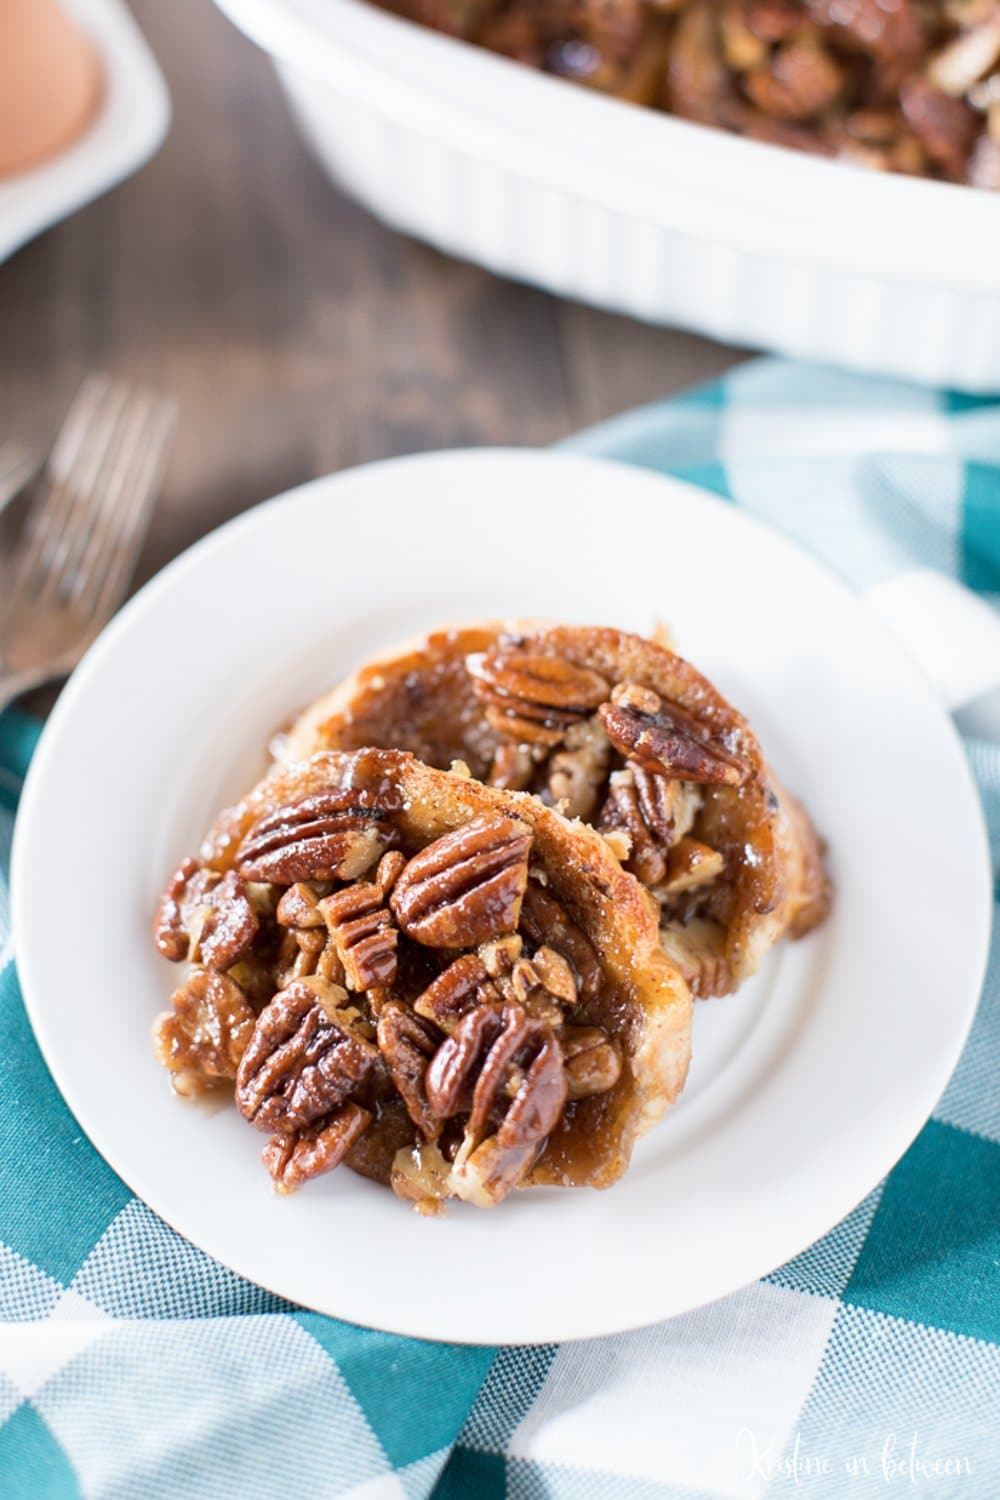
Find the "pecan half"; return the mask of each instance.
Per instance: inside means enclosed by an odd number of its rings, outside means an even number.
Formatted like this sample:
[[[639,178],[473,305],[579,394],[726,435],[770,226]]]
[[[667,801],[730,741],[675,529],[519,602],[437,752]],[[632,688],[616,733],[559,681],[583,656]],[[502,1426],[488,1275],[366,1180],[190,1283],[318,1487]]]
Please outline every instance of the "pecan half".
[[[436,1053],[425,1081],[429,1105],[436,1117],[444,1119],[471,1109],[475,1083],[482,1060],[501,1028],[501,1012],[488,1007],[479,1007],[465,1014]]]
[[[690,831],[703,804],[703,795],[695,784],[671,779],[633,763],[631,769],[641,816],[651,833],[669,849]]]
[[[946,176],[956,181],[962,181],[966,174],[966,164],[981,127],[979,118],[963,100],[951,97],[924,77],[918,75],[905,80],[899,93],[903,116],[929,158]]]
[[[452,1032],[463,1015],[477,1006],[493,1003],[499,1004],[499,993],[491,982],[486,967],[476,954],[466,954],[454,960],[414,1001],[414,1012],[430,1021],[445,1034]]]
[[[228,969],[251,949],[259,928],[259,922],[250,900],[245,881],[234,871],[229,871],[211,893],[209,904],[193,958],[199,957],[206,966],[221,970]]]
[[[203,897],[217,880],[209,878],[215,873],[202,870],[197,861],[186,857],[174,872],[161,898],[154,920],[154,942],[162,956],[173,962],[180,962],[188,957],[190,938],[187,925],[187,914],[193,891],[197,892],[197,897]]]
[[[692,826],[703,801],[702,793],[694,783],[671,780],[656,772],[645,770],[635,762],[630,762],[623,770],[611,773],[607,795],[596,825],[606,835],[624,834],[628,845],[619,856],[624,866],[646,885],[656,886],[668,878],[671,852]]]
[[[532,1167],[560,1116],[568,1093],[561,1046],[551,1028],[528,1017],[519,1006],[505,1006],[501,1012],[485,1008],[469,1013],[436,1053],[426,1075],[427,1098],[433,1112],[442,1117],[469,1111],[463,1142],[455,1161],[451,1182],[460,1196],[484,1205],[499,1203]]]
[[[370,867],[395,836],[386,809],[374,806],[362,791],[350,790],[323,792],[300,798],[265,815],[249,830],[237,853],[238,870],[245,879],[286,885],[309,880],[356,879]]]
[[[368,882],[359,882],[325,898],[319,905],[343,969],[348,989],[361,992],[373,986],[390,986],[396,978],[398,934],[389,911],[384,905],[385,895],[380,885]]]
[[[644,818],[631,768],[612,773],[609,780],[607,796],[598,818],[597,827],[605,834],[619,829],[628,835],[629,847],[627,858],[623,862],[630,873],[647,885],[655,885],[663,879],[666,868],[666,857],[663,849]]]
[[[371,1123],[372,1115],[354,1102],[348,1102],[330,1115],[299,1131],[276,1132],[263,1149],[262,1159],[279,1192],[292,1193],[305,1182],[336,1169]]]
[[[481,1140],[498,1112],[508,1111],[507,1100],[516,1101],[524,1086],[533,1061],[547,1048],[562,1063],[559,1045],[550,1029],[527,1016],[518,1006],[506,1006],[500,1017],[490,1013],[501,1024],[481,1062],[472,1098],[472,1106],[466,1128],[466,1138],[477,1142]],[[558,1118],[566,1096],[562,1089],[556,1108],[548,1092],[540,1113],[545,1116],[545,1128],[536,1132],[536,1140],[547,1134]]]
[[[665,701],[650,689],[624,684],[615,688],[610,702],[602,704],[598,712],[608,736],[615,748],[647,770],[678,779],[710,784],[743,785],[750,771],[723,740],[679,705]]]
[[[579,1027],[567,1026],[560,1032],[560,1040],[563,1051],[568,1090],[568,1099],[572,1100],[607,1091],[614,1086],[621,1074],[622,1061],[620,1052],[601,1027]]]
[[[502,645],[490,651],[471,655],[466,660],[468,670],[474,679],[475,692],[485,707],[487,722],[497,731],[529,743],[553,745],[559,742],[568,728],[595,710],[607,696],[608,684],[598,673],[575,665],[562,658]]]
[[[485,1008],[469,1013],[436,1052],[427,1073],[426,1088],[429,1105],[439,1118],[447,1118],[467,1112],[466,1139],[477,1145],[498,1116],[502,1114],[522,1083],[526,1061],[554,1038],[549,1028],[527,1016],[521,1007],[509,1005],[500,1010]],[[557,1110],[547,1129],[556,1122]]]
[[[520,923],[521,931],[535,948],[549,946],[569,962],[576,979],[580,996],[585,999],[594,998],[600,990],[602,979],[602,967],[596,951],[583,930],[573,922],[559,901],[538,880],[530,880],[523,899]]]
[[[316,978],[296,981],[274,997],[259,1018],[237,1074],[236,1102],[241,1114],[259,1129],[275,1132],[297,1132],[338,1109],[368,1074],[378,1054],[375,1046],[361,1033],[357,1015],[341,1008],[348,996],[340,987]]]
[[[154,1029],[154,1048],[158,1059],[174,1076],[174,1086],[178,1093],[191,1096],[208,1091],[222,1080],[234,1080],[241,1060],[253,1034],[256,1017],[243,991],[232,979],[221,973],[202,969],[194,972],[172,997],[171,1010],[158,1017]]]
[[[194,859],[185,859],[174,873],[162,898],[155,919],[154,936],[157,947],[163,956],[175,962],[187,959],[214,969],[223,970],[230,968],[251,948],[259,928],[258,918],[250,901],[245,881],[233,870],[224,875],[201,866]]]
[[[437,1049],[439,1038],[434,1029],[417,1015],[398,1003],[389,1003],[383,1008],[378,1021],[378,1045],[393,1082],[405,1105],[410,1117],[427,1140],[436,1139],[440,1132],[440,1122],[433,1114],[428,1104],[425,1086],[427,1068]]]
[[[397,881],[391,896],[391,907],[402,930],[420,944],[440,948],[474,947],[492,936],[516,930],[528,875],[528,858],[532,836],[528,826],[513,819],[480,817],[463,828],[442,836],[412,858]]]

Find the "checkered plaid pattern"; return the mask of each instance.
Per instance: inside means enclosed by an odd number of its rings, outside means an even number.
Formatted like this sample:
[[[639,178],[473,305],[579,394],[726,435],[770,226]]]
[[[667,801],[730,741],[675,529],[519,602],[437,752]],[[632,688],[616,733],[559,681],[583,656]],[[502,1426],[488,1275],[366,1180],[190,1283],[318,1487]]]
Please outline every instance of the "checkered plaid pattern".
[[[53,1087],[32,1039],[17,987],[3,884],[0,878],[0,1495],[4,1500],[103,1497],[383,1496],[467,1500],[506,1494],[531,1500],[652,1500],[905,1494],[983,1500],[1000,1495],[1000,960],[996,952],[972,1038],[932,1119],[895,1170],[831,1234],[767,1278],[712,1306],[636,1333],[557,1348],[459,1349],[373,1334],[302,1311],[244,1282],[181,1240],[130,1194],[87,1143]],[[819,555],[860,588],[919,565],[941,569],[1000,605],[1000,406],[763,359],[740,368],[717,385],[621,418],[571,444],[683,476],[745,506]],[[5,869],[14,810],[36,729],[11,713],[0,720],[0,870]],[[968,741],[1000,856],[1000,741]]]

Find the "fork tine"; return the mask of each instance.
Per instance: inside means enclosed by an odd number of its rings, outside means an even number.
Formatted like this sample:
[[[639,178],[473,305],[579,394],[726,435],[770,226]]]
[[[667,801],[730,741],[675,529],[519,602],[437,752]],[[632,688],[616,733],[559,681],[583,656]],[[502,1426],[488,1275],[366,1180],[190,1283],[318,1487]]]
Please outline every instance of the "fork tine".
[[[58,575],[57,561],[60,547],[64,549],[71,543],[75,526],[80,525],[86,513],[84,501],[112,432],[117,411],[125,394],[103,377],[90,377],[81,388],[61,429],[44,474],[42,490],[33,507],[28,524],[28,533],[18,570],[17,582],[27,588],[38,588]]]
[[[120,441],[120,428],[130,397],[127,388],[109,383],[89,429],[66,475],[63,485],[66,497],[61,527],[42,551],[39,563],[40,578],[38,584],[41,600],[50,602],[71,590],[103,496],[102,484]]]
[[[97,527],[92,559],[80,570],[85,582],[80,592],[79,602],[99,627],[111,615],[125,593],[147,533],[153,507],[165,466],[166,454],[176,417],[176,402],[149,397],[137,417],[132,445],[121,466],[115,494],[102,519],[99,546]]]
[[[0,589],[0,632],[10,680],[21,688],[70,671],[122,599],[143,542],[164,466],[167,447],[176,412],[176,403],[105,381],[89,382],[61,435],[47,472],[47,483],[32,533],[20,545],[13,560],[14,587]]]
[[[73,599],[83,591],[88,576],[98,561],[105,542],[106,517],[113,516],[124,477],[142,440],[142,429],[152,398],[125,389],[114,413],[114,421],[107,431],[96,470],[90,475],[80,502],[80,513],[61,556],[56,583],[61,597]]]
[[[68,498],[64,488],[66,476],[70,471],[108,384],[102,377],[91,376],[83,383],[64,421],[44,470],[41,490],[34,500],[27,524],[21,564],[26,572],[36,564],[44,548],[56,533],[61,515]]]

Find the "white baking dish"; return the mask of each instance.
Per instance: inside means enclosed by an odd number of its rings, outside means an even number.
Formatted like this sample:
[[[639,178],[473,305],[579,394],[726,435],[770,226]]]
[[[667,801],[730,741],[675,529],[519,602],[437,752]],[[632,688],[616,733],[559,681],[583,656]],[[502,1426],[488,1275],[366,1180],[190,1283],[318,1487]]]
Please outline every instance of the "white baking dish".
[[[170,117],[169,98],[163,76],[123,0],[63,0],[97,46],[104,69],[104,96],[99,113],[85,133],[63,152],[37,166],[0,181],[0,263],[31,238],[131,174],[155,152],[166,134]]]
[[[330,173],[383,219],[450,252],[568,296],[749,346],[974,391],[1000,391],[1000,194],[875,173],[748,141],[603,97],[412,25],[358,0],[216,0],[237,24],[271,53],[305,132]]]

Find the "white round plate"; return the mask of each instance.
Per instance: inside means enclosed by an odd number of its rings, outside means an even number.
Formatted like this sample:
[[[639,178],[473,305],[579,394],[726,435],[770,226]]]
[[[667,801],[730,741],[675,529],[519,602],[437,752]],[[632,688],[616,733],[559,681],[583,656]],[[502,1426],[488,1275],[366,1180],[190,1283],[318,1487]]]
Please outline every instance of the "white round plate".
[[[939,1097],[967,1036],[984,970],[990,911],[987,847],[978,800],[954,729],[914,667],[859,602],[815,562],[735,509],[688,486],[623,466],[554,452],[476,450],[393,460],[318,481],[248,513],[198,544],[150,583],[102,635],[65,690],[43,736],[24,791],[12,859],[16,953],[30,1018],[52,1073],[85,1132],[127,1184],[180,1233],[239,1273],[305,1306],[362,1324],[422,1337],[483,1343],[561,1341],[639,1326],[702,1305],[772,1270],[826,1232],[870,1190],[906,1149]],[[681,1102],[637,1148],[630,1173],[609,1192],[534,1190],[490,1213],[455,1203],[441,1219],[420,1218],[384,1189],[343,1170],[286,1199],[275,1195],[259,1159],[261,1140],[228,1108],[210,1115],[175,1098],[151,1054],[150,1029],[176,978],[151,947],[150,918],[163,880],[221,806],[258,776],[271,730],[378,648],[443,623],[517,614],[646,629],[669,620],[685,652],[750,717],[781,776],[801,795],[830,843],[837,898],[832,920],[809,940],[777,950],[740,994],[696,1006],[692,1076]]]

